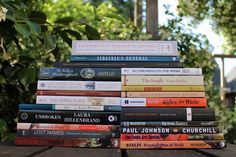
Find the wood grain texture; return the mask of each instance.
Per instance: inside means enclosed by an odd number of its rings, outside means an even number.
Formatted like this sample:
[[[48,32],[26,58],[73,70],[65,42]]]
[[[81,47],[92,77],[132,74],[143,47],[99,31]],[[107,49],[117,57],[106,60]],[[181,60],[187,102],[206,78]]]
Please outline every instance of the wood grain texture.
[[[13,142],[10,142],[6,143],[1,143],[0,146],[0,157],[28,157],[33,156],[37,154],[41,153],[50,149],[49,147],[34,147],[18,146],[14,146]]]
[[[75,156],[84,157],[121,157],[121,151],[118,149],[111,149],[89,148],[67,148],[59,147],[55,147],[45,152],[39,154],[34,157],[38,157],[73,157],[77,157]]]
[[[127,156],[130,157],[207,157],[207,155],[202,154],[198,152],[196,152],[192,150],[127,150]]]
[[[235,157],[236,155],[236,145],[228,144],[227,143],[227,147],[223,149],[196,149],[197,152],[210,156],[215,157]]]

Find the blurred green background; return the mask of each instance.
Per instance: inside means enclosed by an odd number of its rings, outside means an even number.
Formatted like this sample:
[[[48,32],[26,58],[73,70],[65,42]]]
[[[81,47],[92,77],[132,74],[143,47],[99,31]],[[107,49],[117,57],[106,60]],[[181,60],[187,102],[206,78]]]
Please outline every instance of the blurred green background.
[[[36,84],[38,79],[38,71],[40,67],[51,66],[54,61],[67,61],[70,54],[72,40],[103,40],[107,39],[114,40],[178,40],[178,49],[183,63],[185,67],[198,67],[203,68],[208,105],[216,110],[218,120],[222,123],[220,126],[228,142],[232,143],[236,143],[236,112],[234,108],[229,108],[221,102],[220,95],[221,91],[218,85],[213,85],[213,78],[214,70],[217,65],[212,54],[213,49],[205,35],[197,34],[192,31],[198,22],[205,18],[209,18],[213,21],[212,25],[217,32],[222,33],[226,36],[227,40],[226,44],[224,45],[226,53],[234,54],[236,48],[235,35],[236,31],[235,22],[236,8],[235,2],[228,2],[221,0],[219,4],[214,1],[180,0],[178,8],[179,16],[175,16],[166,8],[166,13],[170,18],[166,25],[158,25],[158,35],[155,36],[145,33],[145,18],[140,25],[134,25],[134,4],[134,0],[50,0],[0,0],[0,104],[0,141],[13,140],[16,129],[18,106],[19,103],[35,103]],[[190,23],[186,26],[183,21],[183,16],[191,16],[194,22]],[[5,9],[7,9],[6,16],[4,15]],[[195,9],[190,9],[193,4]]]

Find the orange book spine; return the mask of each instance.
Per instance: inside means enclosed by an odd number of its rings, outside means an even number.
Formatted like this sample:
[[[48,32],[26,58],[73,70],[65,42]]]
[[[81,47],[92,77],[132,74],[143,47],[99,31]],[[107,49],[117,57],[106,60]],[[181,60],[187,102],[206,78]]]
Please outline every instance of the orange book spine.
[[[120,104],[124,107],[206,107],[207,105],[207,103],[206,98],[122,98],[122,104]]]
[[[120,144],[120,148],[123,149],[176,149],[183,148],[187,149],[200,148],[222,148],[226,147],[226,142],[221,140],[220,141],[208,140],[207,141],[201,140],[183,141],[141,141],[143,140],[137,141],[127,141],[121,140]]]
[[[88,125],[78,124],[80,125],[74,124],[56,124],[38,123],[18,123],[17,125],[17,129],[29,129],[34,130],[38,129],[43,130],[67,130],[84,131],[108,131],[115,130],[119,127],[118,126],[112,125]]]

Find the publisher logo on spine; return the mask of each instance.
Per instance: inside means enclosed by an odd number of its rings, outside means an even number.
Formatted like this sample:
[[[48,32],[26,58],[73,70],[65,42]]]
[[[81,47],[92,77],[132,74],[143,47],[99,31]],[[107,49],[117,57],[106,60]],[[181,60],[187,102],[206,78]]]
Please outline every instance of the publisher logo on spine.
[[[23,120],[27,120],[28,116],[28,114],[26,113],[22,113],[21,116],[22,121]]]
[[[109,122],[113,122],[117,120],[117,117],[112,115],[108,117]]]
[[[93,69],[89,68],[84,68],[86,69],[82,69],[80,73],[81,75],[81,77],[89,79],[94,77],[95,75],[95,73]]]

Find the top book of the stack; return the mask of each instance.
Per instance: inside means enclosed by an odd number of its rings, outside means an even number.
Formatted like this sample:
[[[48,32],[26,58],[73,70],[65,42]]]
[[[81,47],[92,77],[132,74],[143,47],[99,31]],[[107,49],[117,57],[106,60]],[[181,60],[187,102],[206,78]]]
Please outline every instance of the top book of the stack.
[[[87,55],[112,55],[110,56],[124,55],[137,56],[135,55],[156,56],[178,56],[177,45],[177,41],[120,41],[96,40],[92,40],[88,41],[84,40],[76,40],[72,42],[72,51],[71,55],[82,55],[80,56]]]

